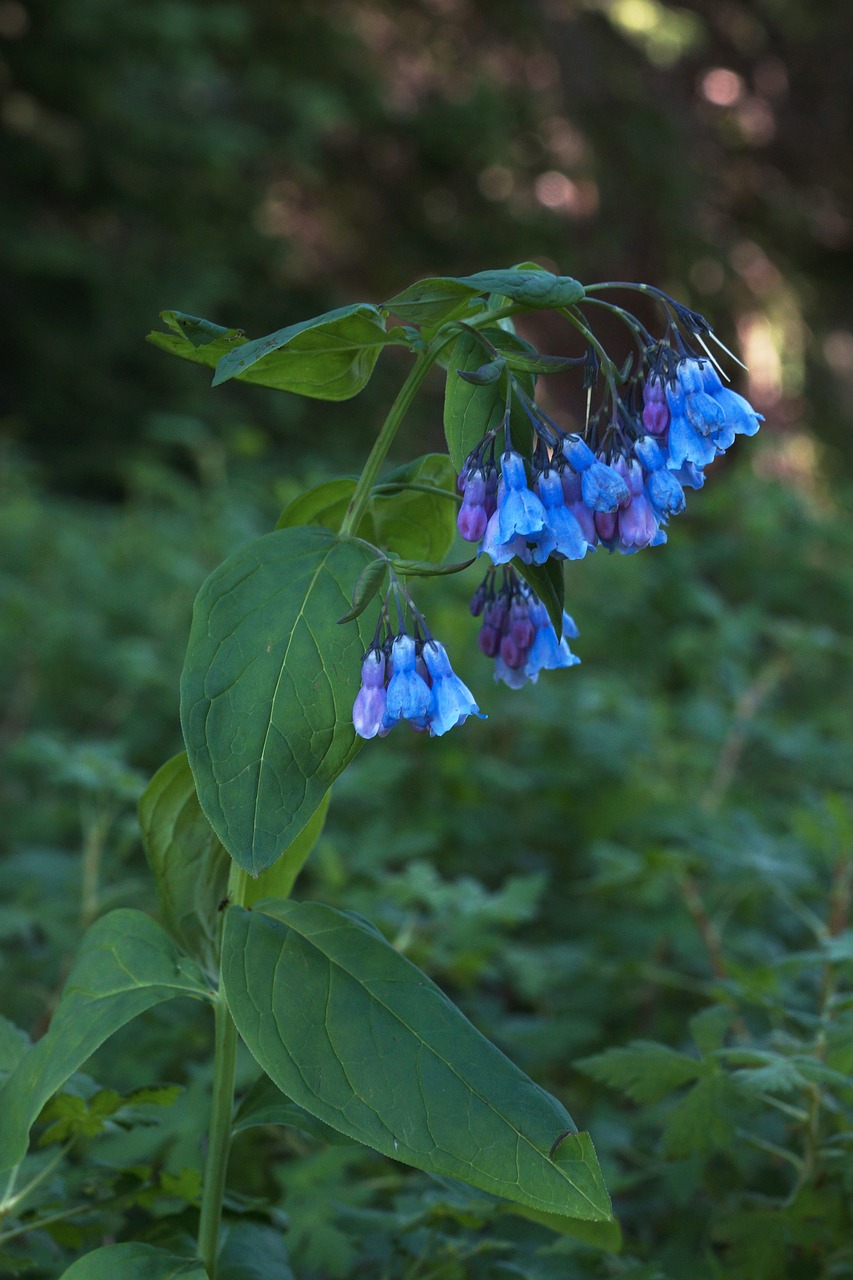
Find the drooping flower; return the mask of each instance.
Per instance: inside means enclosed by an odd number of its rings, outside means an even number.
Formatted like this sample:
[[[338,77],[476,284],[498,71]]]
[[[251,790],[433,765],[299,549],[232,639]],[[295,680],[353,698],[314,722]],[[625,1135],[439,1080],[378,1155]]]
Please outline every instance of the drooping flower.
[[[431,678],[434,703],[428,725],[431,736],[441,736],[450,729],[465,722],[469,715],[486,718],[479,709],[469,689],[452,670],[447,654],[443,646],[432,638],[424,642],[422,653],[427,670]]]
[[[587,550],[588,541],[578,520],[567,507],[560,475],[556,469],[547,467],[537,475],[536,490],[546,512],[546,524],[531,554],[533,563],[542,564],[552,553],[561,558],[575,560],[583,558]]]
[[[370,739],[381,733],[386,707],[386,660],[382,649],[377,645],[369,649],[362,663],[362,682],[353,706],[353,722],[356,734],[365,739]]]
[[[504,544],[519,536],[526,538],[535,536],[545,528],[547,520],[541,500],[529,489],[523,457],[509,448],[502,456],[501,465],[503,493],[499,489],[497,515],[500,538]]]
[[[666,387],[666,399],[672,415],[668,435],[668,467],[677,471],[689,462],[704,469],[717,455],[729,449],[737,434],[755,435],[762,419],[743,397],[724,387],[709,360],[687,357],[678,362],[674,379]]]
[[[460,534],[466,541],[477,542],[483,538],[490,518],[497,508],[497,487],[498,481],[496,468],[492,465],[486,467],[478,466],[460,474],[460,482],[464,476],[463,492],[464,496],[457,518],[457,526]]]
[[[503,571],[503,580],[496,590],[494,570],[489,574],[484,584],[485,603],[481,611],[483,621],[479,637],[480,648],[487,657],[494,658],[494,678],[514,689],[537,680],[540,671],[576,665],[580,660],[569,650],[568,639],[579,633],[568,613],[563,614],[563,636],[559,641],[545,605],[512,569]],[[483,588],[475,596],[478,611]]]
[[[418,656],[414,639],[406,634],[400,634],[393,641],[391,651],[392,674],[388,682],[383,727],[390,729],[403,718],[417,728],[426,729],[434,711],[434,700],[432,691],[424,678],[417,670]]]
[[[631,554],[645,547],[659,545],[666,540],[666,535],[660,527],[656,513],[645,492],[642,466],[638,460],[619,457],[612,464],[625,481],[629,494],[628,501],[622,504],[618,511],[618,550],[624,554]]]

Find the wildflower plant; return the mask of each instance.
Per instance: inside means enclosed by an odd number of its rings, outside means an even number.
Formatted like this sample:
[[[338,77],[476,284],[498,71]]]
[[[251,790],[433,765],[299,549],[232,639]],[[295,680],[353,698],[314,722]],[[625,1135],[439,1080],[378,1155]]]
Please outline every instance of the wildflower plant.
[[[71,1265],[68,1280],[134,1273],[151,1280],[179,1273],[197,1280],[262,1275],[240,1252],[222,1222],[230,1141],[252,1110],[251,1096],[234,1112],[237,1039],[242,1039],[268,1079],[262,1114],[292,1124],[294,1115],[437,1177],[463,1181],[527,1216],[608,1249],[619,1237],[592,1141],[564,1108],[487,1041],[433,983],[362,920],[323,904],[291,900],[290,892],[321,828],[330,788],[367,739],[382,738],[403,723],[431,737],[473,732],[471,721],[486,718],[487,694],[466,687],[416,603],[419,578],[480,569],[470,611],[480,622],[478,645],[497,679],[515,689],[580,661],[570,648],[579,631],[565,607],[565,567],[602,548],[628,556],[666,542],[668,525],[716,457],[759,427],[759,414],[723,382],[708,322],[651,286],[607,283],[588,286],[524,263],[512,269],[419,281],[381,305],[353,304],[258,338],[174,311],[162,313],[169,331],[150,334],[155,347],[214,370],[214,386],[233,379],[322,400],[346,400],[365,388],[385,347],[402,346],[414,360],[358,479],[332,480],[307,491],[288,506],[274,531],[237,549],[208,577],[197,597],[181,685],[181,718],[187,752],[164,764],[143,794],[139,817],[164,923],[135,910],[112,911],[91,925],[46,1035],[20,1059],[0,1094],[0,1165],[13,1170],[24,1159],[31,1129],[45,1105],[107,1038],[145,1010],[182,995],[212,1006],[215,1025],[214,1077],[196,1249],[182,1237],[106,1245]],[[446,372],[444,424],[448,453],[428,455],[382,475],[388,451],[425,378],[439,368]],[[542,354],[515,332],[514,317],[545,309],[563,318],[571,341],[569,354]],[[573,368],[578,376],[577,402],[566,409],[575,430],[558,425],[537,398],[538,379]],[[604,309],[623,323],[634,350],[618,365],[595,335],[594,319]],[[655,334],[609,296],[638,290],[656,304],[661,321]],[[475,553],[463,562],[446,562],[457,532]]]

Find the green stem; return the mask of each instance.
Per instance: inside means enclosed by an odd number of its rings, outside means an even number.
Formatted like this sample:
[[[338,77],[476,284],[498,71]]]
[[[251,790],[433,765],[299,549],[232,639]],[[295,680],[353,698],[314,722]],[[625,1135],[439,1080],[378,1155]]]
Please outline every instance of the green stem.
[[[209,1280],[216,1280],[220,1226],[232,1132],[234,1089],[238,1035],[220,982],[215,1008],[214,1074],[207,1150],[199,1225],[198,1254],[206,1268]],[[232,862],[228,885],[228,902],[238,906],[244,905],[247,886],[247,873]]]
[[[366,462],[340,527],[340,536],[351,536],[356,533],[370,498],[371,491],[403,418],[434,361],[437,351],[430,347],[420,353],[417,358],[389,411]]]
[[[368,457],[340,527],[340,537],[355,536],[371,496],[371,492],[401,423],[427,374],[443,348],[458,335],[458,328],[453,321],[437,332],[428,346],[418,354],[416,360],[391,407]],[[480,328],[516,314],[520,309],[515,303],[503,307],[485,311],[466,320],[465,328]]]

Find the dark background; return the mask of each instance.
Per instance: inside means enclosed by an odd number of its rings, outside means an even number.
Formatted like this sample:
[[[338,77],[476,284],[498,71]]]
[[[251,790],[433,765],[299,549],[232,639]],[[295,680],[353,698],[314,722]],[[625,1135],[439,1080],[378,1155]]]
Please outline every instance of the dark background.
[[[430,0],[218,3],[1,0],[0,7],[0,124],[3,356],[0,407],[4,429],[38,461],[51,484],[120,497],[128,461],[149,450],[169,453],[210,427],[235,450],[262,451],[276,440],[309,452],[334,434],[367,436],[376,408],[325,408],[235,387],[210,394],[205,376],[164,359],[141,341],[161,310],[171,306],[258,334],[347,301],[380,300],[421,275],[474,271],[530,258],[582,279],[649,279],[704,311],[727,340],[738,343],[751,368],[750,393],[777,430],[805,428],[849,458],[853,390],[849,49],[853,46],[853,8],[844,0],[765,0],[673,6],[653,0]]]

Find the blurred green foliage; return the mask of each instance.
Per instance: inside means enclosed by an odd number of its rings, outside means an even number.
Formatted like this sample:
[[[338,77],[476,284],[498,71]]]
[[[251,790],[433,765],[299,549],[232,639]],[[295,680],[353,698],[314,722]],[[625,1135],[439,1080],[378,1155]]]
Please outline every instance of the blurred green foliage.
[[[599,553],[570,577],[569,605],[581,629],[582,665],[518,694],[492,684],[465,603],[478,575],[419,582],[418,599],[490,718],[437,741],[399,731],[393,745],[370,742],[336,786],[326,828],[295,893],[361,912],[448,990],[481,1029],[567,1104],[596,1140],[626,1237],[621,1256],[603,1255],[459,1186],[438,1184],[351,1146],[330,1146],[300,1128],[251,1128],[236,1140],[227,1216],[284,1233],[294,1273],[308,1280],[349,1276],[586,1277],[614,1275],[740,1277],[842,1276],[849,1270],[853,1013],[850,934],[853,734],[849,690],[853,604],[853,539],[840,494],[811,473],[777,475],[783,450],[758,442],[691,499],[666,548],[627,558]],[[174,693],[195,586],[228,547],[252,534],[272,503],[266,479],[246,474],[208,491],[149,468],[135,477],[134,497],[118,512],[39,493],[24,469],[8,466],[2,538],[16,553],[3,578],[2,660],[14,695],[4,724],[2,912],[6,1016],[39,1035],[86,921],[114,904],[154,909],[134,820],[134,801],[152,768],[179,744]],[[175,1001],[119,1034],[43,1115],[41,1140],[18,1176],[21,1187],[57,1161],[5,1218],[0,1236],[5,1265],[54,1278],[71,1257],[108,1236],[142,1238],[171,1249],[193,1225],[209,1075],[206,1012]],[[7,1060],[21,1040],[9,1025],[0,1038]],[[136,1092],[163,1082],[181,1087],[180,1096]],[[30,1225],[68,1208],[74,1212],[39,1231]],[[243,1060],[239,1087],[246,1089],[258,1070]]]

